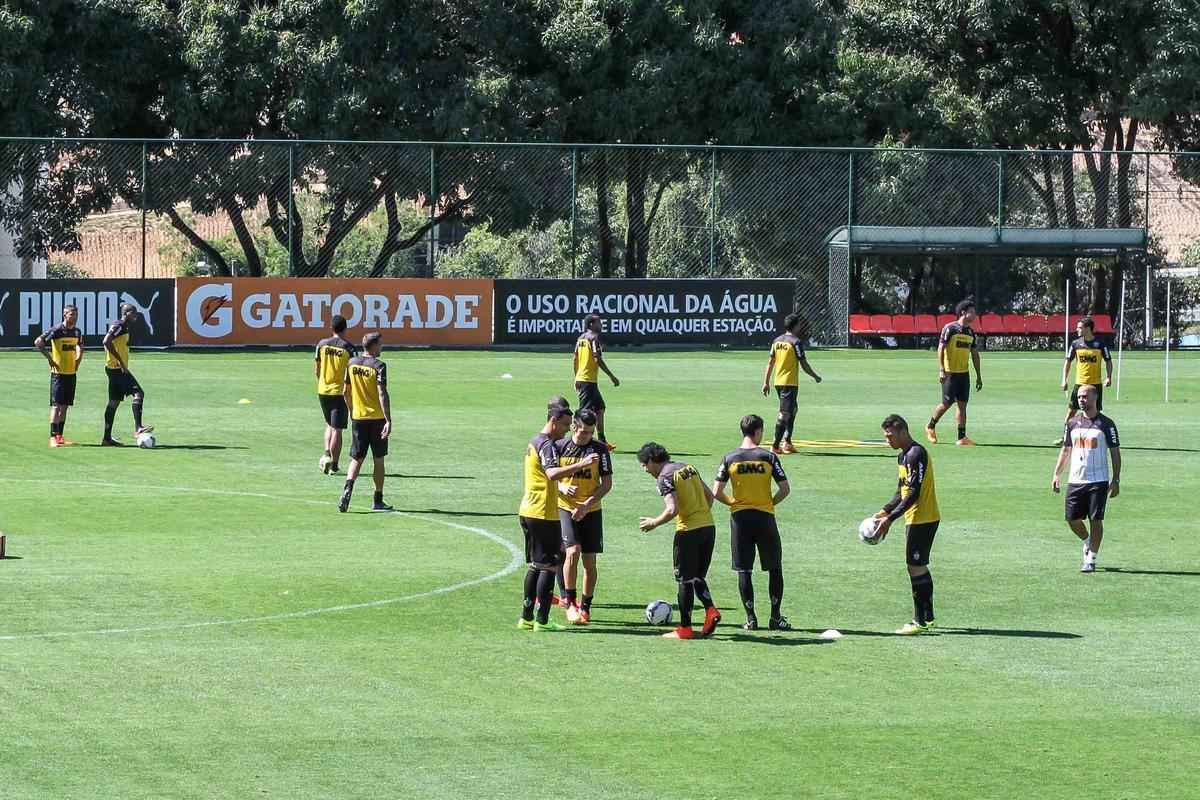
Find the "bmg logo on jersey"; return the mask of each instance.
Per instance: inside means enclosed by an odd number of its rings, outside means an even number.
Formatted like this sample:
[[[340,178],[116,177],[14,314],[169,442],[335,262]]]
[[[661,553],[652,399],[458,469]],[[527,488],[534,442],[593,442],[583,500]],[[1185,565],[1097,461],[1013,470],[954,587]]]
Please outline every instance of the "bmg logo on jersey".
[[[739,462],[734,465],[733,470],[735,474],[764,474],[768,471],[766,464],[762,462]]]

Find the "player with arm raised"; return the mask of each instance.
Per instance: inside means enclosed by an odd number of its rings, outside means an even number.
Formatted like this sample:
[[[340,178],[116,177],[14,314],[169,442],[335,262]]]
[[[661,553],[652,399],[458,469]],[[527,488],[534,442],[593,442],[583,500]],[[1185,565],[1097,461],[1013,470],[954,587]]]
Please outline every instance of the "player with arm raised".
[[[382,335],[376,332],[365,335],[362,341],[364,354],[349,360],[344,393],[352,424],[352,440],[347,478],[338,505],[339,512],[346,512],[350,505],[354,484],[369,450],[373,458],[374,480],[373,511],[392,511],[392,507],[384,502],[385,460],[388,453],[391,424],[390,399],[386,364],[379,359],[382,348]]]
[[[144,391],[129,369],[130,358],[129,343],[131,325],[138,315],[136,309],[132,304],[124,303],[120,306],[120,318],[111,323],[103,339],[106,356],[105,370],[108,381],[108,401],[104,416],[104,433],[101,446],[122,446],[111,437],[117,409],[126,396],[132,396],[132,409],[135,425],[134,436],[152,432],[154,426],[142,426]]]
[[[1060,471],[1069,460],[1070,468],[1065,504],[1065,515],[1068,526],[1083,543],[1083,559],[1080,572],[1087,573],[1095,572],[1096,559],[1104,534],[1104,520],[1107,498],[1118,496],[1120,489],[1121,458],[1117,428],[1112,420],[1101,413],[1098,406],[1099,387],[1089,384],[1078,386],[1077,401],[1083,413],[1069,419],[1065,427],[1064,441],[1056,462],[1051,484],[1054,493],[1060,493]],[[1111,479],[1108,463],[1110,456],[1112,462]],[[1090,532],[1084,521],[1090,521]]]
[[[1102,411],[1102,388],[1111,385],[1113,366],[1108,346],[1095,338],[1094,323],[1091,317],[1084,317],[1077,322],[1076,329],[1077,337],[1071,344],[1064,363],[1061,382],[1062,391],[1066,392],[1068,388],[1068,377],[1072,360],[1076,365],[1075,382],[1068,397],[1068,408],[1064,422],[1064,427],[1079,412],[1078,393],[1082,385],[1090,385],[1096,388],[1096,402],[1097,410]],[[1105,366],[1105,375],[1101,385],[1101,360]],[[1065,439],[1059,438],[1054,444],[1060,447],[1065,444]]]
[[[975,302],[969,298],[957,304],[955,311],[958,318],[942,328],[937,351],[938,377],[942,392],[942,401],[934,410],[925,430],[926,437],[932,443],[937,444],[936,424],[953,404],[956,408],[957,436],[956,445],[969,446],[976,444],[966,435],[967,409],[970,393],[968,361],[973,365],[976,377],[975,387],[977,391],[982,390],[982,382],[977,338],[971,326],[977,318]]]
[[[779,408],[771,451],[776,455],[796,452],[792,439],[798,405],[798,374],[801,369],[818,384],[823,380],[809,365],[803,347],[803,337],[807,337],[807,324],[799,314],[791,313],[784,320],[785,333],[773,340],[770,349],[770,357],[763,377],[762,394],[768,397],[773,379],[779,400]]]
[[[603,371],[612,381],[614,387],[620,387],[620,382],[604,362],[600,340],[601,326],[601,318],[596,314],[589,314],[584,321],[584,332],[577,340],[574,351],[573,364],[575,375],[575,386],[579,396],[579,408],[593,411],[597,418],[596,429],[599,440],[607,445],[611,452],[616,446],[607,444],[604,424],[606,405],[598,387],[598,372]]]
[[[643,532],[648,532],[670,520],[675,519],[675,533],[673,545],[673,562],[678,591],[680,626],[663,637],[675,639],[696,638],[690,620],[695,597],[699,597],[705,610],[705,618],[700,635],[706,637],[714,632],[722,616],[713,601],[706,579],[715,543],[715,527],[711,511],[713,495],[693,465],[673,461],[664,447],[651,441],[639,449],[637,458],[643,469],[656,480],[657,489],[664,500],[664,510],[657,517],[640,517],[639,526]]]
[[[40,334],[35,340],[34,345],[50,365],[50,433],[49,446],[53,448],[75,444],[64,438],[65,423],[68,410],[74,403],[78,368],[84,355],[84,344],[82,332],[76,325],[78,318],[78,310],[73,304],[63,307],[63,322]]]
[[[932,461],[926,448],[913,440],[904,417],[893,414],[885,418],[881,426],[887,443],[892,449],[900,451],[897,460],[899,478],[897,491],[891,500],[874,516],[878,520],[875,535],[881,540],[886,537],[892,523],[903,517],[906,523],[906,560],[914,605],[914,619],[895,632],[902,635],[916,635],[934,628],[933,581],[928,566],[930,553],[940,521],[940,513],[936,496]]]

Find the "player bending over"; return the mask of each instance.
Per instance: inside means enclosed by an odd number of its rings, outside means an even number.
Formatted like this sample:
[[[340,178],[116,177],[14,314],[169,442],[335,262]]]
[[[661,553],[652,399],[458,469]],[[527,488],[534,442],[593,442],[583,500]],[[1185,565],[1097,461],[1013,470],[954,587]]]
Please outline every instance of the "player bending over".
[[[682,639],[696,638],[690,621],[695,596],[699,597],[705,610],[705,617],[700,636],[708,637],[714,632],[722,616],[713,601],[706,579],[715,543],[715,527],[711,511],[713,495],[693,465],[671,461],[666,448],[651,441],[640,448],[637,458],[644,471],[655,478],[658,491],[664,499],[664,511],[656,517],[641,517],[638,525],[643,532],[648,532],[674,518],[673,565],[678,588],[677,596],[681,625],[663,638]]]

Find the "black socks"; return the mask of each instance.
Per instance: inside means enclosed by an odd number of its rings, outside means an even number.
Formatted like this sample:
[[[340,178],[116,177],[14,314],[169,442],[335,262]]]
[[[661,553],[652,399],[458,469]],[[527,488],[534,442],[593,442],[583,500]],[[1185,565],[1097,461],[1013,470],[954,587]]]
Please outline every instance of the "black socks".
[[[553,570],[540,570],[536,581],[538,605],[536,621],[541,624],[547,623],[549,619],[551,599],[555,581],[555,574]]]
[[[104,417],[104,439],[106,440],[111,439],[112,428],[114,423],[116,411],[115,407],[108,406],[105,410]]]
[[[534,617],[534,608],[536,601],[538,579],[540,572],[535,568],[530,566],[524,579],[523,594],[522,620],[532,621]]]
[[[141,398],[135,398],[132,402],[131,406],[135,424],[135,430],[139,430],[143,427],[142,420],[143,402]]]
[[[958,439],[962,439],[966,438],[966,426],[959,426],[957,430],[958,430]]]
[[[784,582],[782,569],[776,569],[769,572],[769,595],[771,606],[771,619],[778,619],[782,616],[780,610],[784,587]]]
[[[927,572],[918,576],[910,576],[914,606],[914,621],[921,624],[925,624],[934,620],[933,601],[933,580],[931,574]]]
[[[754,591],[752,581],[752,573],[748,571],[741,571],[737,572],[739,593],[748,618],[755,618],[754,605]]]
[[[678,588],[678,595],[677,597],[680,615],[680,626],[686,628],[691,628],[691,616],[694,600],[694,588],[691,582],[680,582]]]
[[[788,430],[788,424],[785,420],[778,419],[775,426],[774,441],[774,447],[778,448],[784,436]]]

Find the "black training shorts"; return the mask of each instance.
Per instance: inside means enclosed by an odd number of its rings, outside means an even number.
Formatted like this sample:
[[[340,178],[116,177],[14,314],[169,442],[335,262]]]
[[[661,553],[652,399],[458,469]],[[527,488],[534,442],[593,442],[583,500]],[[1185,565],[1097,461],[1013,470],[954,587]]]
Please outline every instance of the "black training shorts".
[[[559,519],[561,527],[562,542],[564,547],[579,546],[582,553],[593,554],[603,552],[603,533],[602,510],[598,509],[588,514],[580,521],[575,521],[568,510],[559,509]]]
[[[576,382],[575,387],[579,396],[579,402],[577,410],[588,409],[595,411],[603,411],[606,407],[604,400],[599,390],[597,383],[587,382]]]
[[[732,570],[740,572],[749,572],[753,570],[756,550],[762,571],[769,571],[781,568],[782,546],[774,514],[754,509],[746,509],[731,513],[731,544]]]
[[[673,560],[676,582],[685,582],[705,578],[711,563],[715,542],[715,526],[708,526],[703,528],[675,533],[673,547]]]
[[[776,385],[776,390],[779,400],[779,413],[793,416],[796,412],[798,407],[798,386],[780,386]]]
[[[349,413],[348,408],[343,395],[318,395],[325,421],[330,426],[342,430],[347,428]]]
[[[352,443],[350,453],[351,459],[360,460],[365,458],[369,448],[374,458],[384,458],[388,453],[388,440],[382,437],[382,433],[385,420],[381,419],[369,419],[367,420],[354,420],[352,427]]]
[[[142,393],[142,389],[134,376],[130,372],[106,367],[105,371],[108,379],[108,398],[110,406],[118,404],[126,397]]]
[[[940,521],[932,522],[910,525],[906,526],[906,563],[911,566],[928,566],[930,553]]]
[[[519,520],[524,534],[525,554],[526,563],[541,567],[556,567],[562,563],[562,531],[559,521],[538,519],[521,516]]]
[[[1069,407],[1074,413],[1080,410],[1077,393],[1082,384],[1074,384],[1069,397]],[[1099,384],[1090,384],[1097,389],[1097,410],[1102,410],[1102,396],[1103,386]]]
[[[960,402],[965,403],[969,401],[970,389],[970,372],[957,373],[953,372],[947,372],[945,381],[941,383],[942,393],[942,403],[947,406]]]
[[[72,406],[74,403],[77,379],[77,374],[66,374],[52,373],[50,377],[50,406]]]
[[[1094,482],[1085,484],[1068,484],[1065,502],[1065,519],[1071,521],[1087,519],[1092,520],[1104,520],[1109,488],[1109,482]]]

